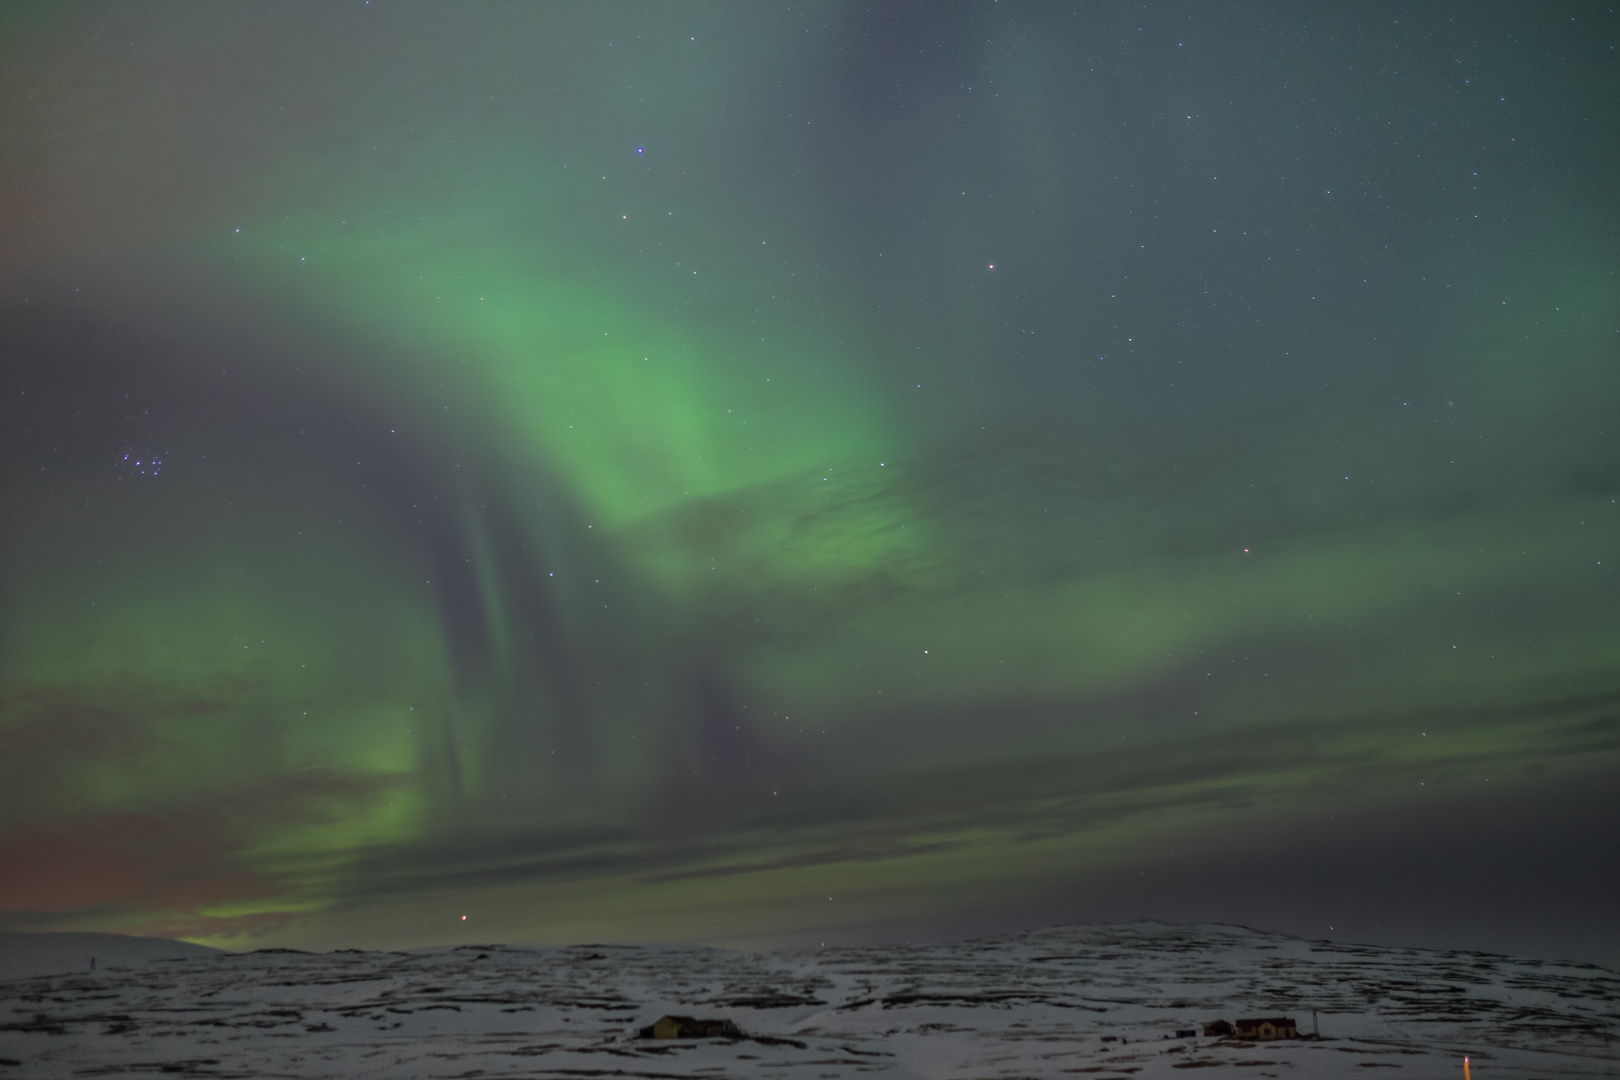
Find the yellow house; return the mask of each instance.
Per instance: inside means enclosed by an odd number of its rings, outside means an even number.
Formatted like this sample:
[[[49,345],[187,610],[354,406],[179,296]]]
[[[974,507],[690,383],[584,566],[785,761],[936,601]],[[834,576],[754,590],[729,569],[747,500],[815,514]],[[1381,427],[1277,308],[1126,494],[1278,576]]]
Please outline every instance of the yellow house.
[[[705,1019],[695,1019],[689,1016],[665,1015],[656,1020],[653,1024],[639,1029],[640,1038],[668,1039],[687,1038],[721,1038],[734,1039],[743,1037],[741,1030],[731,1020]]]
[[[1235,1023],[1237,1037],[1263,1041],[1298,1038],[1297,1028],[1293,1018],[1283,1017],[1238,1019]]]

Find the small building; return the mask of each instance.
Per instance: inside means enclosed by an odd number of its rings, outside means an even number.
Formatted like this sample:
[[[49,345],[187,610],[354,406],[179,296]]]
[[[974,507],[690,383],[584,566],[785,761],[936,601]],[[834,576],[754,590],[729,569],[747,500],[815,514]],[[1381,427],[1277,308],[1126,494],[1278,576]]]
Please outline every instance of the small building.
[[[639,1029],[639,1037],[650,1039],[686,1039],[713,1038],[740,1039],[744,1035],[733,1021],[720,1019],[695,1019],[689,1016],[666,1015],[661,1017],[651,1025]]]
[[[1174,1037],[1178,1039],[1195,1038],[1197,1033],[1195,1029],[1177,1029]]]
[[[1299,1038],[1294,1018],[1282,1017],[1239,1019],[1235,1022],[1236,1036],[1240,1038],[1264,1041]]]
[[[1203,1032],[1205,1037],[1229,1037],[1235,1034],[1233,1026],[1230,1022],[1223,1020],[1218,1020],[1203,1024]]]

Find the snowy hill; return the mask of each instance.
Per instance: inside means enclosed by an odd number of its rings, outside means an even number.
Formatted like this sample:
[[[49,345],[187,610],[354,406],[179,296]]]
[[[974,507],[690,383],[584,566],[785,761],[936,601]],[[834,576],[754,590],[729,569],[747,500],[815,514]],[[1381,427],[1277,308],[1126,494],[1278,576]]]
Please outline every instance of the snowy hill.
[[[105,933],[25,933],[0,931],[0,981],[36,976],[130,967],[158,960],[191,959],[220,954],[218,950],[179,941]]]
[[[1383,1068],[1404,1077],[1460,1077],[1465,1054],[1478,1078],[1620,1076],[1620,976],[1600,968],[1469,953],[1393,949],[1308,941],[1234,927],[1139,924],[1064,927],[949,945],[754,953],[683,947],[462,947],[401,953],[228,954],[0,983],[0,1076],[59,1077],[129,1071],[231,1077],[581,1077],[1169,1077],[1213,1066],[1241,1076],[1343,1077]],[[1322,1037],[1264,1043],[1174,1035],[1216,1019],[1287,1014],[1310,1034],[1314,1015]],[[741,1040],[642,1040],[635,1031],[667,1013],[734,1020],[749,1037]]]

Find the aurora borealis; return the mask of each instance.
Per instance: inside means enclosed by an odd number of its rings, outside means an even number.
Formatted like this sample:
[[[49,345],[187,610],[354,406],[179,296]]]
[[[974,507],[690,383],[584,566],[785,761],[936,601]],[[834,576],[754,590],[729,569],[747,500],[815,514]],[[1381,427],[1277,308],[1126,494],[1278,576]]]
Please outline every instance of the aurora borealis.
[[[381,947],[467,941],[849,941],[1089,917],[1215,919],[1353,940],[1547,950],[1612,963],[1620,682],[1620,313],[1616,15],[1601,5],[1326,9],[1293,5],[751,4],[441,6],[376,2],[335,5],[49,5],[0,14],[0,925],[165,934],[223,946]]]

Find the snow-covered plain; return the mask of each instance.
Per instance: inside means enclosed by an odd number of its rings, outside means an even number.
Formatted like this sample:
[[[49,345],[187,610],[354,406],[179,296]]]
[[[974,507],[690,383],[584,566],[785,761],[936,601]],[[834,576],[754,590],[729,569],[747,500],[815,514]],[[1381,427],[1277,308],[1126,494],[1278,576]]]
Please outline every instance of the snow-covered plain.
[[[41,976],[0,981],[0,1076],[42,1078],[154,1073],[227,1077],[805,1077],[1183,1077],[1187,1069],[1218,1068],[1218,1075],[1296,1077],[1462,1077],[1465,1054],[1477,1077],[1620,1077],[1620,975],[1595,967],[1479,954],[1344,945],[1225,926],[1137,923],[1063,927],[947,945],[870,947],[753,953],[691,947],[462,947],[404,952],[260,952],[98,965],[98,971]],[[1316,1012],[1321,1038],[1265,1043],[1167,1036],[1218,1018],[1288,1014],[1309,1035]],[[750,1037],[742,1040],[641,1040],[634,1031],[666,1013],[734,1019]]]

